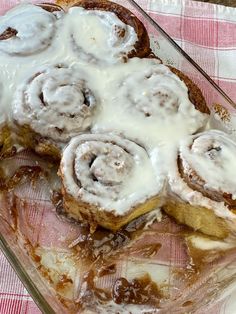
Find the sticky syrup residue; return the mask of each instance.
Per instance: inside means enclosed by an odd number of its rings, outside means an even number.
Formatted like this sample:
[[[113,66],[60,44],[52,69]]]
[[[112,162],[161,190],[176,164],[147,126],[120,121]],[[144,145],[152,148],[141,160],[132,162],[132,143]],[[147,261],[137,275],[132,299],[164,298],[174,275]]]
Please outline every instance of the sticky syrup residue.
[[[20,166],[10,178],[6,178],[3,170],[0,170],[0,191],[8,191],[12,190],[17,187],[20,183],[28,181],[30,181],[33,185],[43,173],[42,167],[38,166]]]
[[[140,245],[138,241],[146,234],[158,232],[153,229],[145,229],[147,221],[145,215],[134,220],[120,230],[114,233],[103,228],[99,227],[92,233],[88,224],[75,221],[67,215],[63,207],[63,201],[61,193],[53,191],[52,194],[52,202],[55,207],[55,214],[69,223],[76,224],[80,231],[77,238],[67,245],[78,264],[78,268],[83,265],[83,273],[80,282],[79,292],[76,301],[73,298],[73,292],[75,288],[75,284],[74,280],[64,273],[53,274],[53,272],[42,264],[42,258],[38,252],[39,244],[33,245],[26,241],[25,249],[31,257],[40,273],[54,289],[57,294],[59,300],[73,313],[80,310],[95,309],[99,305],[113,302],[118,305],[143,305],[158,309],[161,301],[168,298],[167,294],[162,285],[158,286],[152,279],[149,274],[146,274],[132,279],[128,279],[120,275],[117,270],[118,261],[132,255],[147,259],[150,259],[159,254],[162,244],[159,239],[151,243],[143,241]],[[14,189],[22,183],[35,184],[43,175],[46,180],[46,170],[39,166],[21,166],[13,173],[10,178],[6,178],[4,169],[0,168],[0,192],[5,194],[14,195]],[[189,258],[189,266],[185,269],[176,269],[175,274],[176,280],[180,280],[188,285],[193,285],[199,279],[199,274],[206,264],[222,256],[223,253],[219,255],[215,254],[212,259],[212,254],[194,248],[187,242]],[[106,276],[112,276],[113,278],[109,287],[104,288],[98,285],[99,278],[106,278]],[[17,233],[17,202],[12,200],[12,214],[15,218],[15,230]],[[178,231],[178,235],[183,238],[195,234],[188,229]],[[192,306],[193,302],[191,299],[182,304],[183,307],[188,308]],[[163,229],[165,234],[171,231]]]
[[[84,275],[80,293],[77,302],[81,309],[90,308],[96,299],[102,302],[107,302],[112,301],[118,304],[150,305],[158,307],[160,300],[163,296],[162,293],[155,282],[152,281],[151,277],[147,274],[139,278],[135,278],[130,281],[122,277],[116,279],[111,289],[112,290],[107,290],[99,288],[96,285],[95,271],[89,271]]]
[[[91,234],[90,226],[86,223],[81,223],[77,222],[78,225],[80,225],[80,233],[77,239],[76,239],[68,246],[72,249],[85,261],[92,262],[97,261],[102,259],[109,255],[109,256],[119,252],[119,250],[125,247],[130,252],[135,253],[141,253],[145,257],[150,257],[156,255],[162,245],[159,243],[150,244],[146,244],[134,249],[131,247],[129,247],[130,243],[141,236],[145,232],[144,228],[147,222],[146,215],[144,215],[132,221],[127,225],[116,232],[110,231],[98,226],[95,231]],[[52,195],[52,201],[55,206],[56,210],[58,214],[70,219],[66,213],[63,208],[63,199],[61,193],[54,191]]]
[[[112,297],[115,302],[119,304],[121,303],[130,304],[137,304],[141,305],[146,304],[152,305],[158,307],[160,300],[163,296],[161,292],[156,283],[152,281],[151,277],[147,274],[142,277],[133,279],[132,281],[128,281],[128,280],[124,278],[120,278],[116,280],[113,286],[112,291]]]
[[[103,289],[96,287],[95,280],[95,274],[93,270],[91,270],[84,274],[79,296],[77,300],[77,304],[79,304],[83,309],[84,307],[89,306],[94,303],[94,300],[106,301],[110,301],[111,299],[111,295],[110,291],[107,291]]]
[[[18,216],[17,201],[20,201],[19,197],[15,195],[14,190],[16,187],[23,183],[29,182],[29,184],[35,185],[36,181],[45,174],[40,166],[21,166],[8,178],[5,173],[3,167],[0,167],[0,194],[5,200],[8,212],[8,224],[14,232],[17,231],[18,223]],[[21,200],[21,203],[26,202],[23,200]]]

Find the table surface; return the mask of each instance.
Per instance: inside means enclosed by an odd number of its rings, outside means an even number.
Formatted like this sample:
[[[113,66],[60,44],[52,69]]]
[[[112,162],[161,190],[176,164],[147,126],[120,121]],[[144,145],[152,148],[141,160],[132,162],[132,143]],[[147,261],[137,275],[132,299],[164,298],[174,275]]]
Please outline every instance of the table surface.
[[[201,0],[199,1],[206,2],[220,4],[233,7],[236,7],[236,0]],[[198,1],[200,0],[196,0],[194,1]]]

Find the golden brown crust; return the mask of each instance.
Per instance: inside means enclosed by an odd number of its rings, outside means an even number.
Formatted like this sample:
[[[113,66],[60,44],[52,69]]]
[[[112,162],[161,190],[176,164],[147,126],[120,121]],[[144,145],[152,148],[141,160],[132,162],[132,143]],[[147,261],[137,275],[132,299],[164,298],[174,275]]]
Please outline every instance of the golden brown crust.
[[[68,214],[72,215],[75,219],[88,221],[92,226],[99,225],[114,231],[119,229],[123,226],[139,216],[159,207],[163,205],[163,197],[162,188],[164,183],[161,176],[159,184],[153,184],[151,179],[150,188],[143,193],[143,187],[142,183],[126,195],[122,194],[127,179],[138,172],[144,174],[146,169],[141,166],[149,159],[148,153],[136,143],[118,136],[110,134],[84,134],[73,139],[66,148],[63,155],[58,173],[62,180],[62,193],[65,209]],[[115,210],[118,204],[120,211]]]
[[[0,147],[2,147],[9,136],[10,135],[10,131],[8,127],[6,126],[2,126],[4,127],[0,128]]]
[[[10,128],[6,125],[0,129],[0,159],[9,157],[15,154],[15,148],[13,147],[13,143],[12,139],[11,132]]]
[[[236,203],[231,194],[225,193],[224,186],[215,186],[211,184],[210,175],[219,169],[224,168],[223,160],[229,156],[224,154],[225,147],[233,149],[235,145],[227,135],[219,131],[210,130],[193,136],[184,145],[180,147],[177,159],[176,161],[177,165],[175,178],[179,185],[177,192],[175,186],[168,198],[167,202],[164,206],[165,211],[179,222],[187,225],[206,234],[222,238],[224,238],[229,234],[234,234],[236,229],[234,226],[236,220],[230,212],[234,213],[236,207]],[[204,172],[208,166],[211,170],[207,177],[199,166],[200,159],[204,164]],[[221,217],[220,212],[225,213],[225,216]],[[181,196],[185,190],[185,198]],[[212,164],[215,167],[211,168]],[[173,181],[173,177],[170,182]]]
[[[39,155],[53,160],[58,162],[61,158],[61,154],[60,149],[53,144],[50,140],[43,137],[39,134],[33,131],[29,125],[25,125],[21,126],[18,126],[17,132],[18,140],[18,141],[23,147],[32,149],[33,150]]]
[[[179,70],[171,66],[169,66],[170,70],[175,74],[184,82],[188,89],[189,98],[191,102],[192,102],[196,109],[203,113],[210,114],[210,111],[207,105],[204,97],[201,91],[198,87],[189,77]]]
[[[224,203],[226,207],[227,205],[230,210],[235,210],[236,208],[236,200],[234,200],[230,194],[220,192],[211,190],[206,188],[206,183],[198,174],[194,169],[189,173],[185,174],[183,163],[179,155],[177,161],[178,165],[178,169],[181,177],[187,184],[192,190],[200,192],[203,196],[214,201],[219,202],[224,202]]]
[[[127,213],[121,216],[117,216],[111,211],[109,212],[98,207],[93,204],[86,203],[80,200],[76,200],[70,195],[66,192],[65,188],[62,188],[62,192],[63,196],[65,209],[68,214],[77,220],[83,220],[88,221],[91,226],[99,225],[105,228],[113,231],[117,231],[123,226],[127,224],[134,219],[162,205],[162,199],[159,195],[151,198],[144,203],[140,204],[135,207],[130,209]]]
[[[46,3],[41,3],[37,5],[39,6],[45,10],[52,13],[58,11],[64,11],[62,7],[56,4],[50,3],[44,2]]]
[[[195,230],[211,236],[214,236],[220,238],[226,238],[230,234],[230,230],[225,219],[216,216],[213,211],[207,208],[200,206],[193,206],[187,203],[186,203],[172,199],[169,199],[167,203],[163,207],[164,211],[170,216],[175,218],[178,223],[184,224],[189,226]]]
[[[135,57],[139,57],[141,58],[149,55],[151,51],[150,46],[149,37],[147,32],[142,22],[131,12],[126,8],[116,3],[104,0],[82,0],[77,2],[74,6],[80,6],[88,10],[98,10],[107,11],[115,13],[120,20],[124,23],[133,27],[137,35],[138,39],[134,46],[135,49],[128,53],[129,58]]]

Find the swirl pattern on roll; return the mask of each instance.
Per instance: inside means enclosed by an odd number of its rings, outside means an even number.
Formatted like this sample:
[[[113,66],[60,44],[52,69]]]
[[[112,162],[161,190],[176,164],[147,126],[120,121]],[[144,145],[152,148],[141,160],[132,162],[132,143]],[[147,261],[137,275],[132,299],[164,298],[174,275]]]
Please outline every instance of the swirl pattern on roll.
[[[6,13],[7,14],[0,18],[0,51],[10,55],[25,56],[31,55],[45,50],[51,43],[56,31],[56,24],[58,16],[56,12],[60,10],[57,6],[44,5],[43,7],[27,4],[16,7]]]
[[[149,197],[157,195],[161,190],[163,182],[161,177],[157,180],[153,170],[151,162],[147,153],[142,147],[131,141],[115,135],[107,134],[84,134],[72,139],[66,148],[63,153],[60,170],[65,191],[74,198],[94,205],[109,211],[114,211],[118,214],[123,214],[133,206],[146,201]]]
[[[149,38],[145,29],[141,22],[129,11],[125,8],[118,5],[118,4],[105,1],[87,1],[79,1],[77,5],[69,10],[68,18],[70,18],[74,25],[71,29],[71,33],[72,45],[76,53],[82,58],[90,62],[98,62],[113,63],[130,57],[148,55],[150,52]]]
[[[182,181],[184,182],[184,186],[179,180],[175,181],[175,190],[178,190],[182,197],[193,203],[204,204],[204,200],[209,199],[208,207],[214,208],[212,201],[219,203],[219,204],[222,209],[225,205],[228,209],[236,209],[236,177],[234,176],[235,170],[236,143],[229,138],[228,135],[220,131],[214,130],[210,130],[193,136],[183,141],[180,146],[178,157],[178,171]],[[199,197],[199,192],[201,196]]]
[[[149,66],[143,71],[137,71],[128,75],[120,82],[119,91],[119,95],[125,95],[131,111],[139,112],[143,117],[151,119],[152,118],[159,118],[163,120],[172,119],[172,117],[179,116],[179,118],[189,118],[187,119],[195,118],[200,112],[189,99],[187,86],[181,81],[179,77],[172,72],[168,67],[160,63],[160,60],[155,59],[149,61]]]
[[[93,112],[97,104],[97,99],[93,93],[87,85],[86,76],[80,69],[69,68],[61,66],[49,66],[40,70],[20,86],[16,93],[14,103],[14,118],[18,125],[28,125],[36,132],[45,137],[55,141],[66,142],[72,137],[83,131],[87,130],[91,126]]]

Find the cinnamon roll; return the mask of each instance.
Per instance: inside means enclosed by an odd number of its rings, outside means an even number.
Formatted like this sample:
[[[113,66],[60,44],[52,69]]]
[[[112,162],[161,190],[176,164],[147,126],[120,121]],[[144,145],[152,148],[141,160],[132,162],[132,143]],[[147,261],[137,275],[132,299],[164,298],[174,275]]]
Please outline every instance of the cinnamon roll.
[[[206,234],[218,237],[223,238],[236,231],[236,184],[235,167],[236,143],[229,138],[227,134],[216,130],[210,130],[190,137],[182,141],[179,148],[176,165],[170,168],[169,177],[170,195],[164,207],[165,211],[179,222],[187,225]]]
[[[113,98],[119,107],[123,107],[127,114],[143,125],[147,129],[151,125],[159,129],[156,133],[162,132],[161,136],[161,140],[165,139],[165,134],[170,132],[175,125],[182,137],[191,134],[204,127],[209,117],[209,111],[204,98],[201,92],[193,82],[185,75],[176,69],[178,76],[169,68],[156,59],[143,59],[138,60],[134,59],[130,60],[126,63],[129,70],[125,72],[113,85],[115,94],[115,89],[119,91]],[[155,137],[154,142],[156,143]]]
[[[115,231],[133,219],[161,205],[162,201],[161,193],[163,186],[163,177],[154,171],[148,155],[144,148],[131,141],[115,135],[107,134],[85,134],[77,137],[73,138],[63,153],[59,173],[62,179],[63,188],[64,204],[67,212],[75,218],[88,220],[92,225],[97,224]]]
[[[63,10],[59,6],[52,4],[33,5],[29,4],[22,4],[7,12],[5,15],[0,18],[0,51],[8,55],[26,56],[41,52],[49,46],[55,34],[56,28],[56,23],[59,16],[57,12]]]
[[[149,64],[153,66],[147,67],[146,71],[141,71],[136,73],[132,73],[122,82],[121,91],[124,91],[132,107],[146,117],[150,117],[155,116],[163,118],[177,114],[187,117],[187,116],[195,114],[196,110],[200,112],[209,114],[209,110],[201,92],[191,80],[181,72],[172,68],[172,71],[166,66],[162,64],[157,60],[151,60]],[[192,103],[190,102],[189,95],[191,95]],[[178,73],[178,76],[172,72]]]
[[[149,37],[145,28],[141,21],[126,8],[116,3],[103,0],[83,0],[78,2],[75,6],[69,9],[67,18],[70,20],[71,30],[71,39],[73,48],[75,52],[79,57],[84,59],[89,62],[98,62],[113,63],[119,60],[127,60],[127,58],[136,57],[143,57],[149,55],[150,51]]]
[[[33,148],[37,152],[44,155],[49,155],[56,157],[60,157],[60,147],[64,145],[73,137],[79,133],[89,129],[92,119],[93,113],[98,101],[93,92],[88,85],[86,79],[87,75],[81,69],[59,65],[57,66],[47,66],[39,70],[22,84],[16,92],[13,107],[13,116],[15,121],[19,128],[18,131],[19,138],[24,146]]]

